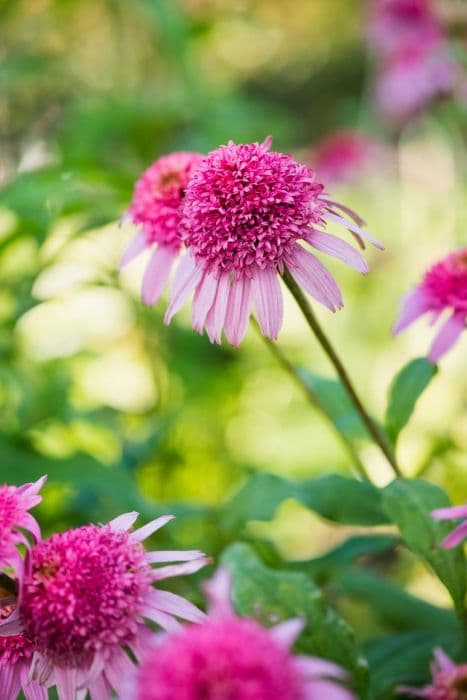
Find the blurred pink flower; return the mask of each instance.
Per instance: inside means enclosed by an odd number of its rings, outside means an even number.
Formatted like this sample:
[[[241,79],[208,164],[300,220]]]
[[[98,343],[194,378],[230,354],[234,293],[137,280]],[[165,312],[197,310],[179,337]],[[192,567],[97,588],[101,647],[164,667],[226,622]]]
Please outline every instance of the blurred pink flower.
[[[200,333],[205,327],[211,341],[221,343],[222,329],[231,345],[239,345],[245,334],[253,304],[263,335],[276,340],[282,324],[283,306],[279,277],[286,268],[304,290],[333,312],[343,306],[341,292],[334,279],[321,262],[300,244],[300,240],[319,251],[335,256],[362,273],[368,272],[367,263],[361,254],[347,243],[323,231],[328,221],[338,223],[352,232],[362,245],[365,238],[380,248],[379,243],[360,227],[364,222],[348,208],[332,200],[325,194],[323,185],[316,181],[314,172],[287,155],[269,150],[271,143],[270,137],[262,144],[237,145],[231,142],[210,153],[195,171],[187,188],[183,209],[182,236],[187,251],[176,272],[166,319],[167,324],[193,291],[193,327]]]
[[[432,323],[436,322],[444,311],[449,311],[449,317],[442,325],[431,346],[428,357],[435,364],[455,343],[466,328],[467,320],[467,247],[449,255],[431,267],[425,274],[420,284],[407,294],[402,303],[401,310],[393,330],[396,335],[403,331],[421,316],[430,312],[432,316]]]
[[[136,183],[133,198],[124,220],[131,220],[139,229],[124,253],[120,265],[120,269],[149,247],[154,250],[146,267],[142,284],[142,298],[145,304],[152,305],[158,300],[168,279],[172,265],[179,253],[181,247],[179,226],[180,222],[180,211],[186,187],[192,173],[202,158],[201,154],[181,151],[168,154],[158,159],[144,172]]]
[[[369,41],[376,55],[384,58],[398,53],[413,46],[421,45],[428,46],[442,39],[443,33],[432,0],[369,0],[369,8],[370,14],[367,31]]]
[[[383,154],[381,145],[364,134],[355,130],[348,129],[333,132],[318,142],[314,150],[313,166],[320,178],[328,183],[352,182],[357,180],[374,167],[380,164]]]
[[[463,540],[467,538],[467,505],[462,505],[460,506],[456,506],[438,509],[434,510],[432,513],[433,518],[437,520],[443,520],[464,519],[462,523],[455,528],[445,539],[442,544],[447,549],[454,547],[461,543]]]
[[[440,649],[436,649],[434,655],[434,661],[432,665],[432,684],[421,689],[416,689],[404,687],[399,688],[397,692],[416,697],[425,698],[429,700],[465,700],[467,691],[467,664],[457,665]]]
[[[26,700],[47,700],[48,696],[47,690],[36,681],[29,678],[34,650],[32,644],[24,634],[6,637],[0,637],[0,687],[2,700],[17,700],[21,689]]]
[[[59,700],[70,700],[81,690],[87,689],[93,698],[109,698],[112,688],[120,692],[123,678],[133,666],[126,651],[130,649],[137,658],[148,628],[144,624],[145,617],[168,631],[180,626],[173,616],[196,622],[204,620],[204,613],[182,597],[169,592],[153,588],[153,584],[167,578],[193,573],[205,565],[208,561],[199,551],[145,551],[141,542],[171,520],[171,516],[161,517],[130,533],[138,513],[129,513],[120,516],[107,525],[101,526],[90,525],[55,535],[37,544],[32,550],[20,592],[18,607],[19,616],[8,618],[0,624],[0,635],[12,635],[24,633],[34,644],[32,677],[43,685],[56,684]],[[184,562],[153,569],[152,563]]]
[[[22,531],[30,533],[35,541],[40,540],[40,529],[36,520],[28,511],[42,501],[39,492],[47,477],[43,477],[34,483],[29,483],[19,487],[7,485],[0,485],[0,570],[8,565],[20,576],[23,568],[23,561],[16,548],[20,543],[29,546],[28,540]]]
[[[157,639],[143,660],[140,668],[131,679],[122,700],[172,700],[173,698],[223,700],[230,698],[237,700],[325,700],[354,700],[354,695],[341,684],[347,680],[346,672],[334,663],[317,658],[293,655],[291,648],[303,626],[301,620],[293,619],[266,630],[253,619],[237,617],[230,601],[230,577],[227,571],[219,570],[207,587],[211,601],[209,619],[200,625],[187,627],[180,631]]]
[[[375,97],[378,108],[384,118],[397,124],[401,124],[419,114],[431,104],[435,99],[453,92],[459,77],[459,67],[455,60],[450,56],[445,44],[437,44],[433,47],[422,43],[408,47],[382,65],[376,78]]]

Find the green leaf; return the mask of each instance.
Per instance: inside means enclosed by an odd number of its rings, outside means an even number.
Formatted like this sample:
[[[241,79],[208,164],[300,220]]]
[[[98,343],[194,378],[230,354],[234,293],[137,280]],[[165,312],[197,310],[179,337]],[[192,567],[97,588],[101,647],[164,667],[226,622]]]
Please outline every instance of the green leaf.
[[[425,358],[416,358],[408,363],[395,377],[390,388],[385,420],[387,433],[395,444],[400,432],[408,422],[414,410],[417,401],[437,372],[437,367]]]
[[[462,616],[466,591],[465,557],[462,549],[444,550],[440,543],[452,528],[450,524],[434,520],[430,512],[437,508],[450,506],[448,495],[439,487],[422,480],[396,479],[383,490],[383,507],[397,525],[405,542],[413,552],[423,558],[431,567],[450,593],[457,611]]]
[[[302,378],[312,390],[316,396],[319,402],[326,412],[332,419],[337,429],[347,437],[353,439],[368,439],[368,432],[359,415],[356,411],[341,383],[339,380],[325,378],[300,368],[299,373]]]
[[[237,529],[251,520],[270,520],[278,507],[284,500],[292,498],[324,517],[338,523],[368,526],[388,523],[389,519],[382,509],[380,491],[370,483],[347,478],[336,474],[326,475],[318,478],[301,481],[294,481],[270,474],[256,474],[247,481],[225,506],[221,522],[226,529]]]
[[[307,623],[297,646],[304,652],[332,660],[346,668],[352,675],[360,692],[366,686],[367,666],[359,651],[350,628],[327,603],[319,588],[304,574],[270,569],[265,566],[250,547],[244,544],[237,543],[230,546],[223,554],[222,561],[232,573],[233,585],[232,595],[235,607],[240,614],[254,617],[267,626],[295,617],[300,617]]]

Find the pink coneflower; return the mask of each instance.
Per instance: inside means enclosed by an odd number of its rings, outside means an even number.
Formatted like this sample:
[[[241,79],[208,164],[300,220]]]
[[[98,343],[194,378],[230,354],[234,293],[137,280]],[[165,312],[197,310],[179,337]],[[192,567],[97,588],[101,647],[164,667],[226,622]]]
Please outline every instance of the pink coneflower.
[[[466,326],[467,320],[467,247],[453,253],[437,263],[426,272],[421,283],[408,294],[403,301],[401,311],[394,327],[394,333],[398,334],[404,330],[422,315],[429,312],[432,316],[432,322],[436,321],[444,311],[449,311],[449,317],[442,325],[431,346],[428,357],[434,363],[455,344]]]
[[[432,512],[432,516],[437,520],[445,521],[443,520],[463,519],[463,522],[454,529],[444,540],[442,544],[444,548],[449,549],[455,547],[467,538],[467,505],[462,505],[460,506],[454,506],[445,508],[437,509]]]
[[[29,483],[18,487],[7,485],[0,485],[0,570],[5,567],[11,567],[17,575],[22,571],[23,561],[16,548],[20,543],[29,546],[29,542],[24,532],[30,533],[34,540],[40,540],[40,529],[36,520],[28,511],[42,501],[42,497],[38,494],[47,477],[43,477],[34,483]]]
[[[24,634],[6,637],[0,637],[0,687],[2,700],[16,700],[21,690],[22,690],[26,700],[47,700],[48,696],[47,690],[36,681],[30,679],[29,677],[34,650],[32,643]]]
[[[152,255],[146,267],[142,284],[142,298],[145,304],[152,305],[157,301],[162,293],[170,273],[171,268],[180,251],[180,210],[183,200],[186,186],[192,173],[202,158],[201,154],[181,151],[163,156],[153,163],[141,176],[136,184],[132,201],[125,218],[132,221],[139,229],[123,255],[120,266],[122,268],[147,248],[153,249]]]
[[[210,153],[195,171],[187,187],[182,218],[183,241],[188,249],[177,270],[166,318],[167,324],[194,290],[193,327],[201,333],[205,327],[211,341],[221,343],[222,329],[231,344],[238,345],[244,337],[253,303],[263,336],[276,339],[282,324],[283,308],[279,277],[286,268],[303,289],[333,312],[343,306],[341,291],[332,276],[318,259],[301,245],[299,240],[322,252],[335,256],[362,273],[368,272],[368,266],[362,255],[347,243],[323,231],[327,221],[333,221],[352,231],[360,241],[366,238],[376,245],[381,245],[361,228],[362,220],[349,209],[329,199],[312,171],[289,156],[269,150],[272,141],[269,137],[263,144],[237,145],[231,142]]]
[[[427,698],[429,700],[466,700],[467,696],[467,664],[457,665],[440,649],[436,649],[434,655],[435,657],[432,666],[432,684],[421,689],[416,689],[403,687],[398,689],[398,692],[415,697]]]
[[[381,160],[382,150],[380,145],[362,133],[349,129],[344,129],[332,133],[324,137],[316,146],[313,160],[314,168],[323,181],[330,183],[352,182],[359,179],[363,173],[367,172]]]
[[[414,45],[425,45],[432,44],[440,40],[443,34],[440,24],[435,12],[432,0],[369,0],[370,16],[368,26],[368,38],[375,53],[380,56],[386,57],[404,50]]]
[[[187,627],[179,632],[158,639],[143,660],[139,670],[130,681],[122,700],[199,700],[272,700],[278,698],[282,700],[352,700],[355,696],[340,683],[347,679],[345,672],[334,663],[310,657],[294,656],[291,649],[303,626],[301,620],[293,619],[269,629],[262,628],[255,620],[237,617],[230,603],[230,580],[227,572],[221,569],[211,582],[209,588],[211,601],[210,618],[200,625]]]
[[[459,74],[459,69],[458,65],[448,52],[444,44],[438,44],[432,47],[423,43],[417,43],[403,50],[384,64],[377,75],[375,93],[376,102],[379,110],[384,118],[397,124],[401,124],[424,111],[435,99],[449,94],[454,90]]]
[[[199,551],[145,551],[141,542],[170,520],[171,516],[161,517],[130,533],[138,513],[128,513],[117,518],[107,525],[90,525],[55,535],[37,544],[32,550],[22,585],[19,614],[22,632],[34,643],[33,677],[43,685],[55,683],[60,700],[74,699],[79,690],[88,690],[93,698],[108,698],[112,688],[120,692],[122,680],[132,665],[126,651],[131,650],[137,657],[148,630],[144,623],[144,617],[169,630],[177,629],[179,625],[175,617],[197,622],[204,620],[204,614],[185,599],[175,594],[154,588],[152,584],[170,577],[193,573],[208,563]],[[153,570],[151,564],[164,562],[185,562],[161,567]],[[7,620],[0,633],[9,625]],[[19,630],[8,629],[10,634]]]

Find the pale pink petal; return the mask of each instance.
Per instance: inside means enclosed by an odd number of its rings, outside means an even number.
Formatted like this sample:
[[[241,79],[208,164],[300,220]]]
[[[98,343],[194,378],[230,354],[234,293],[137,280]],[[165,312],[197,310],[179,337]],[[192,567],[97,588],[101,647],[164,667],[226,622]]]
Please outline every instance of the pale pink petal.
[[[229,295],[230,279],[230,273],[222,273],[218,281],[216,293],[214,301],[207,315],[205,325],[211,343],[215,343],[220,344],[222,337],[222,331],[225,319]]]
[[[450,549],[459,545],[465,539],[467,539],[467,521],[465,521],[456,528],[443,540],[442,545],[445,549]]]
[[[309,656],[301,656],[296,658],[296,665],[300,668],[301,672],[305,674],[308,679],[319,679],[332,678],[342,680],[344,680],[348,678],[346,671],[336,664],[326,659]]]
[[[448,520],[460,518],[467,518],[467,505],[460,505],[458,506],[452,506],[444,508],[436,509],[431,512],[432,517],[438,520]]]
[[[435,662],[437,666],[437,670],[446,671],[450,671],[455,669],[456,665],[444,651],[439,647],[437,647],[434,652],[434,656]]]
[[[121,650],[119,650],[114,652],[110,660],[107,660],[105,666],[105,674],[108,681],[111,686],[117,693],[119,696],[123,691],[126,678],[131,674],[134,669],[134,666],[127,655]]]
[[[230,289],[225,322],[225,334],[230,344],[236,346],[240,345],[246,333],[252,305],[252,295],[251,278],[244,277],[233,281]]]
[[[192,292],[200,281],[203,274],[201,266],[196,263],[190,253],[186,253],[180,260],[175,276],[171,292],[170,302],[164,320],[165,324],[169,324],[174,315],[179,311],[188,297]]]
[[[313,681],[305,691],[304,700],[356,700],[356,696],[347,689],[339,684],[326,681]]]
[[[89,685],[89,692],[91,700],[108,700],[111,696],[111,687],[106,678],[102,675],[95,681]]]
[[[193,622],[201,622],[206,619],[206,615],[194,605],[184,598],[168,591],[154,589],[150,595],[151,605],[161,611],[181,618]]]
[[[224,567],[219,567],[213,576],[203,584],[203,589],[208,599],[209,605],[209,612],[211,616],[229,616],[235,613],[231,600],[231,592],[232,582],[230,572]]]
[[[109,522],[110,527],[115,531],[127,531],[131,529],[138,517],[139,513],[135,511],[122,514]]]
[[[368,265],[362,254],[346,242],[330,234],[313,229],[306,238],[307,242],[319,251],[333,256],[341,260],[348,265],[358,271],[364,274],[368,273],[369,269]]]
[[[53,666],[52,662],[39,653],[35,652],[31,664],[29,678],[35,680],[42,685],[49,684],[53,671]]]
[[[147,561],[151,563],[158,563],[175,562],[190,561],[198,559],[205,555],[199,550],[178,550],[170,551],[166,550],[164,551],[158,551],[148,552],[146,556]]]
[[[341,292],[337,284],[332,276],[329,272],[315,256],[297,245],[288,262],[290,272],[296,281],[306,292],[333,312],[343,306],[343,302]]]
[[[21,669],[21,684],[25,698],[25,700],[47,700],[48,696],[48,693],[45,687],[41,685],[36,681],[30,681],[28,677],[29,671],[28,664],[24,664]]]
[[[21,519],[21,527],[31,533],[35,541],[38,542],[41,538],[41,531],[39,525],[34,517],[29,513],[24,513]]]
[[[464,314],[452,314],[443,325],[436,336],[432,344],[427,358],[433,363],[437,363],[442,356],[449,350],[451,349],[465,329],[466,325]]]
[[[196,560],[184,563],[176,564],[159,568],[153,571],[152,577],[153,581],[158,581],[177,576],[188,575],[196,572],[210,563],[210,559],[206,557],[203,557]]]
[[[329,221],[336,223],[344,227],[356,235],[373,244],[377,248],[384,251],[384,245],[379,241],[369,232],[352,221],[331,212],[326,212],[323,217]]]
[[[8,664],[2,663],[0,666],[0,682],[1,696],[2,700],[16,700],[21,688],[21,682],[18,667],[14,664]]]
[[[148,246],[146,237],[144,233],[140,231],[133,237],[128,246],[125,250],[122,256],[120,263],[120,270],[130,262],[136,257],[142,253]]]
[[[207,272],[205,272],[201,281],[198,285],[195,291],[192,308],[192,328],[198,332],[202,333],[208,313],[214,302],[218,285],[218,280],[212,275]]]
[[[283,316],[283,299],[277,272],[272,266],[256,271],[252,279],[252,292],[256,308],[256,312],[261,331],[264,336],[273,340],[277,339],[280,330],[282,326]]]
[[[430,297],[425,293],[423,289],[419,287],[415,287],[406,295],[402,301],[400,312],[398,318],[393,327],[393,332],[395,336],[403,331],[416,320],[430,309],[431,303]]]
[[[179,632],[182,628],[182,626],[173,616],[161,611],[161,610],[150,605],[147,605],[142,612],[143,617],[153,621],[164,630],[170,633]]]
[[[142,284],[142,300],[147,306],[151,306],[155,304],[161,296],[170,274],[172,265],[178,254],[173,248],[168,246],[158,245],[155,249],[145,269]]]
[[[334,200],[330,199],[325,196],[321,196],[320,199],[327,204],[331,206],[331,208],[336,208],[340,210],[349,216],[357,225],[362,226],[366,225],[366,221],[356,213],[353,209]]]
[[[33,496],[37,496],[38,498],[34,500],[34,505],[42,501],[42,496],[38,496],[39,492],[47,480],[47,475],[44,475],[35,482],[25,484],[18,487],[18,492],[20,492],[24,495]]]
[[[59,700],[76,700],[76,693],[78,686],[77,675],[77,670],[73,668],[62,668],[58,666],[55,666],[54,671],[54,676]]]
[[[166,515],[157,518],[138,529],[134,531],[131,535],[132,539],[141,542],[155,532],[163,527],[169,522],[175,519],[175,516],[171,515]]]
[[[305,625],[304,621],[299,618],[292,618],[269,629],[270,635],[282,646],[288,650],[291,649],[296,640],[302,631]]]

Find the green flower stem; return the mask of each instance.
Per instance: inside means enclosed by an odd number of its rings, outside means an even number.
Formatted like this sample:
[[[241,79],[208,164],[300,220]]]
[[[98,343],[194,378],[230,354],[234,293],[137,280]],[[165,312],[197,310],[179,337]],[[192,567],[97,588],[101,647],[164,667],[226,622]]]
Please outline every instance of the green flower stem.
[[[320,325],[306,297],[287,269],[286,268],[283,278],[285,283],[294,297],[308,324],[331,362],[334,366],[343,386],[356,410],[374,441],[378,445],[397,476],[402,476],[394,454],[390,446],[374,421],[366,410],[353,385],[340,359]]]
[[[333,421],[332,417],[311,387],[302,378],[296,368],[285,355],[277,344],[269,339],[263,336],[256,319],[251,318],[254,326],[274,357],[278,360],[279,364],[286,370],[297,385],[303,392],[310,403],[328,419],[349,455],[356,471],[363,480],[370,481],[369,477],[357,451],[352,443],[346,435],[340,431]]]

